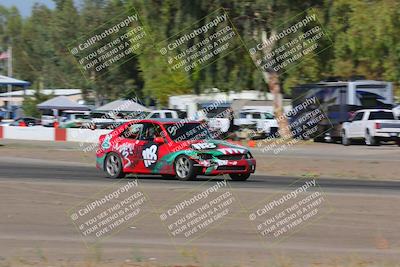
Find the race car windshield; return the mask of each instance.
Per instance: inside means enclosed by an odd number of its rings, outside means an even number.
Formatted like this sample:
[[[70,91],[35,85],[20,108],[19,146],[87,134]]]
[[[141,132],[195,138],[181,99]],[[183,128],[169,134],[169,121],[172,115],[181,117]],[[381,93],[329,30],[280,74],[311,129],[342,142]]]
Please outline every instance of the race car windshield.
[[[196,123],[185,123],[183,124],[178,123],[174,124],[168,124],[166,125],[166,129],[171,139],[176,142],[178,141],[193,140],[211,139],[211,136],[209,131],[205,125],[204,124]]]

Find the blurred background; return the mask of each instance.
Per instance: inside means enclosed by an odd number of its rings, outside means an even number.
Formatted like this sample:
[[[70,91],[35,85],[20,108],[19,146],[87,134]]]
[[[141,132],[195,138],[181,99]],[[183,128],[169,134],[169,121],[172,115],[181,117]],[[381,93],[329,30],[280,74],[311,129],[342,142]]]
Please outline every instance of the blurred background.
[[[315,82],[331,77],[340,77],[347,79],[358,75],[370,79],[392,81],[395,86],[394,94],[399,97],[397,86],[400,78],[400,33],[399,2],[394,0],[376,1],[355,0],[350,2],[341,0],[297,1],[280,1],[260,0],[254,1],[230,0],[202,1],[76,0],[14,1],[2,0],[0,8],[0,73],[7,76],[7,59],[12,48],[12,77],[30,82],[30,89],[36,90],[35,98],[26,98],[22,106],[27,116],[36,115],[33,105],[51,97],[43,93],[42,89],[81,89],[82,95],[81,100],[89,104],[98,105],[123,97],[139,96],[146,104],[167,107],[169,96],[181,94],[199,94],[210,88],[218,88],[220,92],[250,90],[269,91],[268,85],[263,80],[262,73],[257,70],[245,48],[236,51],[195,73],[188,73],[184,81],[177,84],[172,75],[166,75],[164,59],[154,53],[141,51],[142,53],[97,79],[89,81],[83,78],[75,61],[68,51],[68,45],[111,18],[134,6],[144,22],[158,41],[167,39],[220,7],[225,9],[244,40],[252,40],[260,33],[260,29],[270,31],[311,7],[317,12],[318,19],[333,41],[332,46],[315,56],[310,55],[289,71],[279,76],[282,92],[289,97],[293,86],[309,82]]]
[[[124,114],[117,114],[119,119],[126,119],[126,113],[141,110],[146,116],[153,111],[151,118],[166,117],[199,119],[198,111],[212,104],[217,99],[225,99],[214,111],[206,116],[212,126],[226,132],[241,128],[260,131],[266,136],[286,127],[288,122],[276,120],[282,113],[301,103],[304,97],[316,96],[323,112],[327,114],[325,122],[319,123],[319,134],[333,127],[328,136],[340,141],[341,125],[352,117],[355,111],[365,108],[378,108],[393,109],[395,116],[400,114],[399,102],[400,60],[400,14],[398,1],[341,1],[284,1],[262,0],[253,1],[219,0],[203,1],[79,0],[2,1],[0,7],[0,72],[3,76],[0,82],[0,116],[12,125],[39,124],[46,126],[80,127],[83,122],[104,118],[116,121],[105,113],[113,110],[130,98],[139,105],[123,110]],[[199,28],[213,19],[212,14],[221,8],[225,12],[238,35],[233,43],[239,49],[215,55],[211,63],[195,67],[188,71],[171,71],[165,56],[158,52],[161,43],[188,30]],[[98,75],[92,72],[87,75],[81,72],[79,63],[69,50],[91,34],[107,29],[124,14],[137,13],[146,31],[146,39],[139,49],[134,51],[129,60],[118,62]],[[324,38],[316,41],[318,48],[301,57],[297,62],[279,72],[269,69],[260,69],[248,49],[308,16],[316,15],[317,20],[314,25],[320,26],[325,34]],[[210,37],[217,29],[213,29],[197,36],[180,47],[180,52]],[[273,44],[274,49],[284,45],[294,36],[280,39]],[[231,118],[217,118],[227,108],[233,109]],[[117,37],[129,31],[128,27],[112,35]],[[312,26],[304,26],[297,34],[306,33]],[[269,51],[260,51],[264,56]],[[297,118],[289,118],[289,123]],[[108,40],[102,40],[103,46]]]

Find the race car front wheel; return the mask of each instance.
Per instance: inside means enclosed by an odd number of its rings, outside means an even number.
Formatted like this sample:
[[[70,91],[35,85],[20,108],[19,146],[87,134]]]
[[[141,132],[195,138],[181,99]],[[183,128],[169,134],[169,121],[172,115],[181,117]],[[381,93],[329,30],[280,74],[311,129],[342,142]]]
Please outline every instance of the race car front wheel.
[[[185,181],[195,179],[196,175],[192,160],[186,156],[182,155],[183,156],[179,156],[175,161],[174,166],[176,177],[180,180]]]
[[[233,181],[243,181],[247,180],[250,176],[250,173],[245,173],[241,174],[229,174],[229,175]]]
[[[125,177],[125,173],[123,171],[122,162],[118,154],[112,152],[107,155],[105,162],[105,170],[108,177],[111,178],[115,179],[116,178],[121,178]]]

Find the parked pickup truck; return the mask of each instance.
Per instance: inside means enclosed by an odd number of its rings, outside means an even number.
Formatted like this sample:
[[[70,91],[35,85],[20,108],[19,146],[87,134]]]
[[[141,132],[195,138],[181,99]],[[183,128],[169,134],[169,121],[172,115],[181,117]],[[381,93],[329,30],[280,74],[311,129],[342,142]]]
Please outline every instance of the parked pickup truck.
[[[260,137],[273,136],[278,133],[278,123],[273,114],[266,112],[262,110],[250,109],[242,109],[239,114],[239,118],[234,120],[234,124],[240,127],[242,133],[245,128],[250,129],[256,131],[256,134],[260,136]],[[246,136],[242,138],[247,138]]]
[[[360,139],[365,141],[368,146],[379,145],[381,141],[396,141],[400,147],[400,120],[396,119],[392,111],[393,110],[379,109],[366,109],[355,112],[349,122],[344,122],[342,129],[342,145],[350,145],[352,140]]]

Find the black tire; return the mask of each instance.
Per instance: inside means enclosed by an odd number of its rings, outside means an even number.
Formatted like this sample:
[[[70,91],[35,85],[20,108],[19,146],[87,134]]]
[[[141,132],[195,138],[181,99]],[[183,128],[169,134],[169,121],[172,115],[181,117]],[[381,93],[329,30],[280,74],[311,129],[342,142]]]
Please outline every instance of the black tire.
[[[248,173],[243,173],[245,174],[229,174],[229,175],[233,181],[243,181],[247,180],[250,176],[252,174]]]
[[[112,152],[107,155],[104,165],[104,170],[106,173],[107,177],[114,179],[118,178],[122,178],[126,175],[123,171],[122,163],[121,159],[117,153]]]
[[[378,140],[374,137],[370,135],[369,131],[367,129],[366,133],[365,140],[366,145],[369,146],[379,146],[380,144],[379,140]]]
[[[396,142],[396,143],[400,148],[400,138],[398,138]]]
[[[325,143],[326,141],[325,142],[325,138],[322,134],[322,136],[320,136],[313,138],[313,142],[320,143]]]
[[[192,180],[196,178],[196,174],[195,169],[193,165],[193,161],[188,157],[184,155],[182,155],[177,157],[174,163],[174,169],[176,174],[176,178],[179,180],[183,181]]]
[[[342,133],[342,143],[344,146],[348,146],[351,145],[351,141],[347,136],[345,130],[343,130]]]

